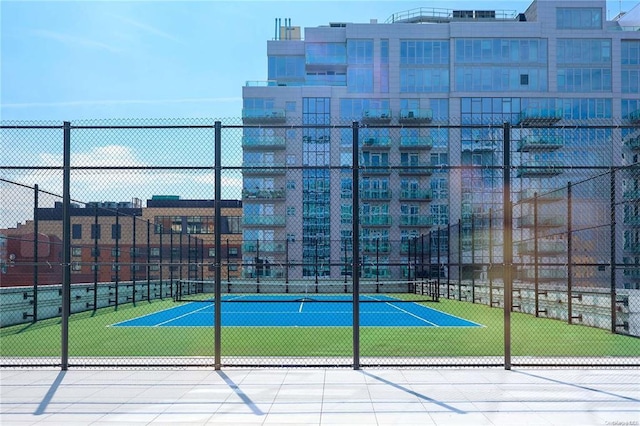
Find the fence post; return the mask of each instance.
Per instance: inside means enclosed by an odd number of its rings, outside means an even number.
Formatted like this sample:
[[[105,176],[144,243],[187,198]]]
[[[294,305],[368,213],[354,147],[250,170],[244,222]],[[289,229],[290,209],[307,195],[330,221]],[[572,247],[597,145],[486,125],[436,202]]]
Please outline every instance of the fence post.
[[[214,226],[215,266],[214,313],[214,370],[221,370],[221,266],[221,230],[222,226],[221,215],[221,171],[222,167],[221,150],[221,121],[215,121],[214,126],[214,149],[215,153],[214,180]]]
[[[572,290],[572,219],[572,191],[571,182],[568,182],[567,189],[567,294],[567,308],[568,324],[572,324],[573,316],[572,309],[573,311],[572,302],[573,297]]]
[[[503,248],[503,258],[504,304],[503,308],[504,316],[504,362],[506,371],[511,369],[511,328],[512,290],[513,245],[512,224],[512,209],[510,189],[511,169],[511,148],[510,137],[511,127],[510,123],[505,122],[503,128],[503,208],[504,212],[503,227],[503,237],[504,241]]]
[[[489,210],[489,218],[488,225],[489,229],[488,236],[488,246],[489,254],[488,252],[489,260],[489,264],[487,272],[489,291],[489,306],[493,308],[493,281],[492,277],[493,259],[493,230],[492,232],[493,225],[492,220],[493,210],[491,207]]]
[[[63,149],[64,153],[63,166],[63,225],[62,240],[63,238],[62,281],[61,320],[61,370],[68,370],[69,328],[70,304],[70,267],[71,250],[70,231],[71,227],[70,214],[70,122],[65,121],[63,124]]]
[[[462,264],[463,260],[462,251],[462,223],[461,219],[458,219],[458,301],[462,301],[462,275],[463,271]]]
[[[534,192],[533,212],[534,242],[534,280],[535,314],[536,317],[539,317],[540,310],[539,307],[539,275],[538,236],[538,193]]]
[[[34,187],[34,252],[33,289],[33,306],[32,321],[33,323],[37,322],[38,314],[38,277],[39,273],[38,268],[39,263],[38,259],[39,255],[38,251],[39,217],[38,213],[39,197],[39,188],[37,184]]]
[[[359,227],[359,127],[359,123],[355,120],[352,124],[352,202],[353,209],[352,232],[352,263],[353,299],[352,303],[353,307],[353,370],[360,370],[360,347],[359,334],[360,320],[359,303],[360,283],[359,276],[360,272]]]
[[[150,290],[151,292],[150,285],[150,278],[151,268],[150,263],[151,259],[150,255],[151,249],[151,243],[150,245],[151,237],[150,230],[151,226],[149,218],[147,220],[147,249],[146,264],[147,264],[146,268],[147,284],[146,282],[147,290],[147,300],[149,303],[151,299]]]
[[[611,294],[611,332],[615,334],[616,332],[616,284],[616,207],[616,194],[615,169],[611,168],[610,189],[611,193],[610,206],[611,211],[610,222],[610,229],[611,239],[610,254],[611,274],[610,278]]]
[[[471,216],[471,298],[472,298],[471,302],[474,303],[476,302],[475,293],[475,271],[476,273],[475,254],[476,249],[475,242],[475,214],[472,213]]]

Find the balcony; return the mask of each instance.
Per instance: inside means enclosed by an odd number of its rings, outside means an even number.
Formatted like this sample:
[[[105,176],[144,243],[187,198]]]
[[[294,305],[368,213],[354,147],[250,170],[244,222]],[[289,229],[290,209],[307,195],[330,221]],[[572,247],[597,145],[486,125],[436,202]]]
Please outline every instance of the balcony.
[[[633,123],[640,123],[640,110],[638,110],[631,112],[629,115],[629,121]]]
[[[630,201],[636,201],[640,200],[640,188],[636,189],[633,189],[625,191],[624,190],[623,197],[624,199]]]
[[[498,149],[496,141],[486,140],[482,140],[480,141],[472,141],[470,144],[468,143],[463,144],[462,149],[463,152],[482,153],[490,153],[495,151]]]
[[[387,123],[391,121],[391,109],[368,109],[363,111],[362,119],[361,119],[363,123]]]
[[[256,150],[267,149],[271,150],[280,149],[286,149],[286,143],[284,137],[267,136],[244,136],[242,139],[242,148],[246,150]]]
[[[530,189],[525,189],[519,192],[518,201],[522,203],[534,203],[537,196],[537,203],[550,203],[559,201],[563,200],[566,196],[566,189],[555,190],[549,189],[536,189],[528,188]]]
[[[386,266],[380,267],[373,266],[371,267],[367,266],[363,266],[362,271],[362,278],[368,279],[377,278],[375,277],[382,278],[391,278],[391,272],[390,268]]]
[[[428,176],[433,174],[433,167],[430,166],[430,164],[419,162],[415,163],[401,163],[400,167],[398,170],[399,174],[404,175],[423,175]]]
[[[636,254],[640,254],[640,242],[625,242],[624,247],[623,246],[624,251]]]
[[[400,112],[399,123],[430,123],[433,118],[433,113],[431,109],[402,109]]]
[[[242,218],[242,225],[249,227],[280,227],[285,225],[285,216],[279,215],[244,215]]]
[[[538,281],[561,281],[567,279],[567,269],[538,269]],[[525,281],[531,281],[535,280],[535,268],[529,268],[518,271],[518,279]]]
[[[542,125],[551,125],[556,123],[561,120],[563,116],[563,112],[561,108],[527,108],[520,112],[520,119],[518,124],[529,126]]]
[[[566,253],[566,246],[564,242],[560,241],[538,241],[537,250],[537,254],[540,256],[549,256],[558,255]],[[518,253],[521,255],[535,255],[535,246],[534,241],[529,241],[525,242],[518,243]]]
[[[378,215],[368,215],[360,217],[360,225],[368,227],[384,227],[391,226],[392,222],[392,217],[388,214],[382,214]]]
[[[285,200],[285,189],[242,189],[242,199],[263,200]]]
[[[433,145],[433,138],[429,136],[419,137],[404,136],[400,138],[399,150],[428,150],[432,149]]]
[[[519,218],[518,223],[519,228],[534,228],[535,226],[543,228],[561,227],[565,226],[566,222],[564,217],[560,216],[552,216],[538,215],[537,219],[537,223],[534,223],[534,215],[528,215]]]
[[[562,173],[563,164],[558,162],[547,161],[543,161],[535,162],[531,162],[525,163],[517,168],[517,177],[527,178],[528,177],[547,177],[559,175]]]
[[[545,151],[552,151],[560,149],[563,145],[563,141],[559,138],[555,137],[547,137],[541,136],[529,135],[524,137],[518,142],[518,146],[517,150],[520,152]]]
[[[284,109],[266,108],[257,108],[253,109],[242,109],[242,116],[243,122],[248,123],[281,123],[286,122],[286,115]]]
[[[390,174],[390,167],[388,163],[374,164],[365,163],[360,165],[363,167],[362,173],[367,174],[374,174],[378,175],[383,174]]]
[[[286,245],[285,243],[269,241],[255,241],[251,242],[244,242],[242,245],[242,249],[244,253],[255,253],[259,252],[260,254],[265,253],[284,253],[286,250]]]
[[[625,216],[624,219],[624,225],[635,227],[636,227],[640,226],[640,216]]]
[[[632,150],[640,150],[640,136],[636,136],[638,137],[627,139],[629,140],[625,141],[625,146]]]
[[[376,243],[375,241],[370,241],[366,242],[363,242],[359,245],[363,253],[390,253],[391,249],[391,244],[387,241],[380,241]]]
[[[400,200],[406,200],[427,201],[431,201],[433,196],[432,190],[403,190],[400,194]]]
[[[244,175],[282,175],[286,174],[286,169],[284,163],[276,163],[273,162],[269,163],[247,163],[242,165],[242,171]]]
[[[368,150],[377,148],[378,149],[389,149],[391,144],[391,139],[388,137],[366,137],[361,139],[361,145],[363,149],[368,149]]]
[[[433,217],[429,216],[419,215],[401,215],[400,218],[399,226],[404,227],[433,227],[434,223]]]
[[[364,190],[360,189],[360,199],[365,200],[373,201],[378,200],[387,201],[391,199],[392,194],[391,190],[387,189],[368,189]]]

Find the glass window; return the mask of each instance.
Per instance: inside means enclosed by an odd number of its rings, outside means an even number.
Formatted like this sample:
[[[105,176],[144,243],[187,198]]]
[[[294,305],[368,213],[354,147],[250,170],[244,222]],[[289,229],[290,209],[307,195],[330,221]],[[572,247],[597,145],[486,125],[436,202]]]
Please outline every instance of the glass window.
[[[72,238],[75,239],[81,239],[82,237],[82,225],[80,224],[72,224]]]
[[[346,43],[316,43],[310,42],[305,44],[306,62],[308,64],[346,64],[347,60],[346,49]]]
[[[570,8],[560,7],[556,9],[557,29],[602,29],[602,17],[603,15],[602,8]]]
[[[366,40],[361,40],[351,39],[347,41],[347,46],[348,64],[373,64],[373,40],[368,39]]]
[[[77,257],[81,256],[82,252],[82,248],[80,247],[72,247],[71,251],[72,251],[71,255],[75,257]]]
[[[100,224],[91,224],[91,239],[100,239],[101,237],[101,229]]]
[[[121,225],[119,224],[112,224],[111,227],[111,235],[112,239],[120,239],[121,237]]]

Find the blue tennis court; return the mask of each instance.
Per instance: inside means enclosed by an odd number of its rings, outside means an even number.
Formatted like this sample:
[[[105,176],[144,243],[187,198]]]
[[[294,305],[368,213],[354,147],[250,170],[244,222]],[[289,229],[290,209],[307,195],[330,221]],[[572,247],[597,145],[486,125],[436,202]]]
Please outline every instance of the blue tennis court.
[[[346,295],[315,295],[311,298],[301,295],[226,295],[221,301],[221,321],[223,326],[242,327],[344,327],[353,325],[353,308],[351,298]],[[404,301],[383,295],[363,296],[359,305],[360,325],[364,327],[482,327],[482,325],[417,303]],[[212,327],[214,323],[214,303],[210,302],[191,302],[115,324],[114,327]]]

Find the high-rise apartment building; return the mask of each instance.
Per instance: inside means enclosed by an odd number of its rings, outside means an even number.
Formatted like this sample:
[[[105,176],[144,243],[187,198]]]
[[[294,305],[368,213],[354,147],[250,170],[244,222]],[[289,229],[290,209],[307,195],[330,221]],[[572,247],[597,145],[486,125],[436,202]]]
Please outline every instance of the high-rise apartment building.
[[[338,23],[303,30],[276,22],[276,39],[267,42],[268,81],[247,83],[243,90],[243,123],[254,127],[243,129],[243,252],[246,274],[253,277],[263,263],[273,264],[268,271],[272,276],[340,278],[349,273],[352,231],[351,170],[338,167],[352,165],[352,130],[348,128],[314,128],[310,125],[346,126],[354,120],[369,126],[359,128],[360,158],[360,242],[364,277],[401,278],[410,273],[404,266],[411,251],[408,241],[436,227],[454,223],[471,214],[502,208],[502,173],[498,166],[502,166],[502,122],[513,123],[513,192],[523,199],[565,185],[579,173],[563,166],[608,166],[636,162],[640,147],[633,129],[595,128],[570,129],[571,124],[593,122],[607,124],[640,122],[640,4],[627,14],[608,21],[606,0],[535,0],[525,12],[485,10],[478,1],[478,10],[444,10],[425,7],[395,14],[384,22]],[[630,227],[624,235],[628,263],[638,263],[640,228]],[[622,182],[631,195],[639,193],[637,176]],[[548,255],[564,250],[560,241],[548,241]],[[546,226],[562,226],[562,217],[551,217]],[[471,124],[495,124],[492,128],[453,127]],[[410,125],[440,123],[450,126],[419,128]],[[518,226],[527,229],[526,205]],[[625,215],[638,215],[638,207],[631,205]],[[286,270],[278,265],[293,264]],[[526,243],[520,253],[526,256]]]

